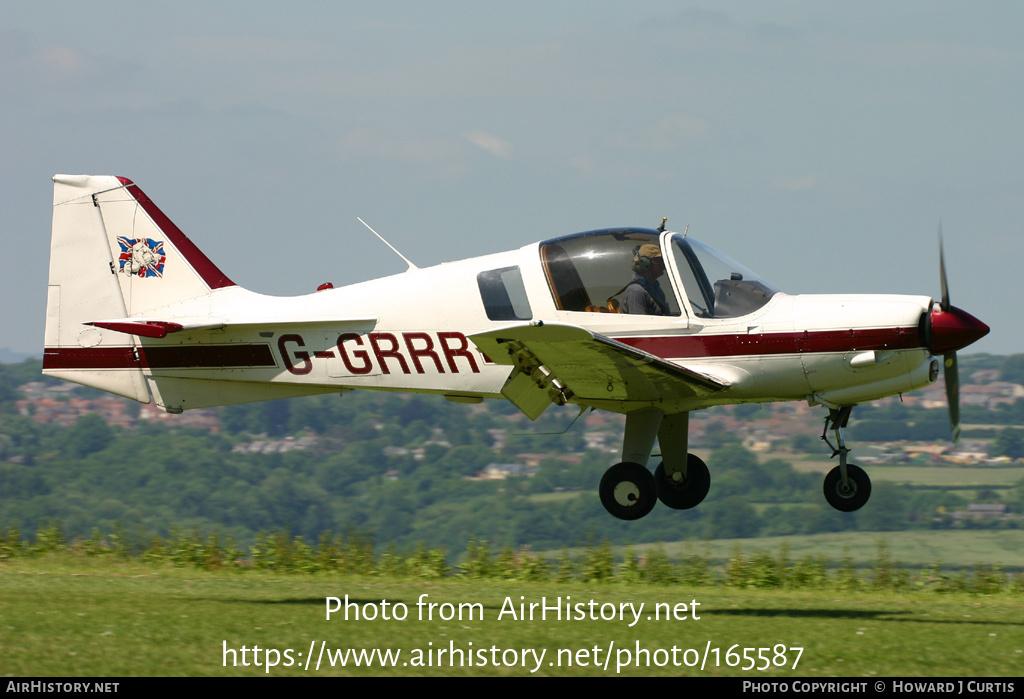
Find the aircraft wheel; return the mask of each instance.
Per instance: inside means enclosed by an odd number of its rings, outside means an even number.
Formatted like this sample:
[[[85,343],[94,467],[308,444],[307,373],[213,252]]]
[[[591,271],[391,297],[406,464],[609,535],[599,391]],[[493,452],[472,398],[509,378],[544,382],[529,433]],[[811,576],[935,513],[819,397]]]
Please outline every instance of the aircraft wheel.
[[[845,512],[851,512],[860,508],[868,501],[871,491],[871,482],[865,471],[854,464],[847,464],[848,484],[843,485],[839,466],[832,469],[825,477],[823,488],[826,500],[833,508]]]
[[[650,512],[657,500],[657,488],[652,474],[648,469],[636,463],[622,462],[609,468],[602,477],[599,488],[599,493],[602,504],[608,512],[619,519],[628,520],[640,519]]]
[[[701,503],[708,493],[710,488],[710,475],[707,465],[698,457],[690,452],[687,456],[687,476],[682,482],[676,482],[667,476],[663,462],[658,465],[654,475],[657,488],[658,499],[668,507],[679,510],[690,509]]]

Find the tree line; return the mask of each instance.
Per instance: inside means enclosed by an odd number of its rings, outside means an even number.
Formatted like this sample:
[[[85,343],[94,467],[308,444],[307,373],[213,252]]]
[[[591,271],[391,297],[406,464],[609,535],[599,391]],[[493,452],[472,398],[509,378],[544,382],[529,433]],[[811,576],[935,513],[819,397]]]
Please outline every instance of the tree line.
[[[557,549],[593,537],[617,544],[712,538],[735,538],[854,530],[877,531],[955,526],[948,513],[967,504],[959,494],[877,482],[869,506],[856,513],[839,513],[822,502],[819,475],[801,473],[779,458],[762,463],[732,435],[724,435],[710,458],[713,488],[702,506],[685,512],[659,507],[641,521],[625,522],[609,517],[598,501],[596,483],[615,455],[585,448],[579,425],[560,435],[572,422],[576,411],[554,411],[535,426],[500,400],[479,406],[454,405],[435,397],[356,393],[221,408],[219,433],[176,426],[171,419],[128,428],[110,426],[98,415],[86,414],[72,425],[40,424],[16,411],[17,385],[38,379],[38,362],[0,366],[0,524],[16,524],[29,532],[56,521],[70,537],[87,537],[95,526],[108,532],[116,525],[167,537],[172,527],[210,532],[250,545],[261,532],[280,530],[313,541],[324,531],[371,531],[376,541],[407,548],[423,543],[430,548],[460,549],[469,533],[500,546]],[[258,454],[235,452],[234,446],[254,439],[314,433],[318,440],[311,450]],[[520,453],[542,454],[534,476],[496,481],[470,480],[489,464],[515,461]],[[1023,484],[1006,496],[1013,509],[1024,510]]]

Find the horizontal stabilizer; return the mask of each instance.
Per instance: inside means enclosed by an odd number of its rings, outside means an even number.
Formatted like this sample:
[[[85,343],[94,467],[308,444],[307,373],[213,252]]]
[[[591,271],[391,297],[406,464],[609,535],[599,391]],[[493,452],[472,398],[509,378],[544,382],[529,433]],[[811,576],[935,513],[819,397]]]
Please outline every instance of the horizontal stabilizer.
[[[163,321],[153,320],[143,321],[131,319],[120,319],[118,320],[107,320],[86,322],[84,324],[121,333],[145,337],[160,339],[171,333],[179,332],[186,329],[192,330],[197,329],[210,329],[223,327],[223,323],[212,325],[207,324],[194,326],[172,321]]]
[[[83,324],[131,335],[160,339],[171,333],[190,331],[222,330],[228,328],[271,327],[278,328],[291,325],[301,326],[329,325],[334,326],[355,324],[376,323],[378,319],[374,317],[344,318],[305,318],[301,320],[287,319],[246,319],[235,321],[211,317],[175,317],[163,319],[143,318],[124,318],[90,321]]]

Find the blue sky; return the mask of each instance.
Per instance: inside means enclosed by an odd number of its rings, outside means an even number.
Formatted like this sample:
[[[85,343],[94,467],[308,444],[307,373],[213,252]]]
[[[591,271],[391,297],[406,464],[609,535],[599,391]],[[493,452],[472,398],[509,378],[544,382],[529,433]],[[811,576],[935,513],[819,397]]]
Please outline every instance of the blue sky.
[[[1,226],[1,347],[27,353],[41,352],[53,173],[117,174],[131,178],[237,283],[269,294],[305,294],[324,281],[342,284],[402,271],[405,265],[357,222],[359,215],[419,266],[516,247],[546,237],[607,226],[659,224],[661,217],[752,267],[785,291],[939,294],[936,229],[942,220],[952,301],[990,324],[992,333],[968,351],[1024,353],[1024,331],[1012,303],[1024,294],[1019,267],[1024,250],[1024,59],[1019,37],[1024,14],[1022,3],[890,2],[547,2],[350,2],[6,3],[0,25]]]

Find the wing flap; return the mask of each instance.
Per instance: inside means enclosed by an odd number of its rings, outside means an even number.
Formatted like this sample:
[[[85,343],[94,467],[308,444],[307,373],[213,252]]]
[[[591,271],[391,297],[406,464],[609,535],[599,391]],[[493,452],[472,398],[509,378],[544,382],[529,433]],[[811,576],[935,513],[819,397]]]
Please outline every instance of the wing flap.
[[[468,338],[494,363],[514,366],[502,393],[533,420],[552,402],[562,403],[571,400],[580,402],[609,401],[644,402],[653,403],[702,397],[727,388],[728,382],[679,366],[656,356],[577,326],[538,324],[512,326],[472,335]]]

